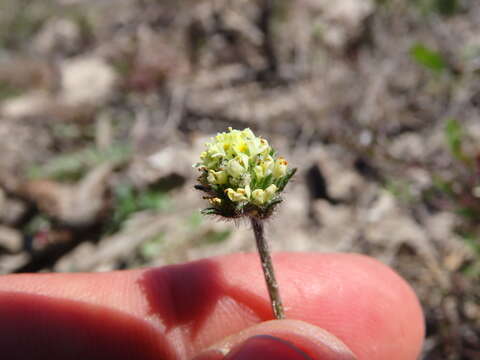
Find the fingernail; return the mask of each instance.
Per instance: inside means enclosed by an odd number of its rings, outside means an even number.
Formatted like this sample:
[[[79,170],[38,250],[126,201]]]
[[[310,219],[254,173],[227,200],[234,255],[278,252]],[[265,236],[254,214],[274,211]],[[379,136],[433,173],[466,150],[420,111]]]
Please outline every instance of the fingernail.
[[[307,354],[288,341],[269,335],[258,335],[248,339],[243,343],[232,349],[232,350],[225,358],[225,360],[254,360],[259,359],[294,360],[312,360]]]
[[[210,360],[273,359],[328,360],[355,360],[356,356],[352,352],[343,342],[322,328],[297,320],[273,320],[254,325],[228,337],[212,345],[208,350],[194,360]]]
[[[222,360],[224,359],[224,355],[220,352],[215,350],[212,350],[205,352],[198,356],[193,359],[194,360]]]

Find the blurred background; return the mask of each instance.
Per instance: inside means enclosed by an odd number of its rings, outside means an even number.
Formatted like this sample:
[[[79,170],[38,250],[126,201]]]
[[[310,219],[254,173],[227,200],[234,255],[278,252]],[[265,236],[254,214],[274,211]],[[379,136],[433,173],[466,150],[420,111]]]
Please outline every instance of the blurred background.
[[[427,335],[422,359],[480,359],[480,1],[466,0],[310,0],[286,1],[262,0],[0,0],[0,273],[103,271],[174,263],[225,253],[255,250],[249,228],[202,217],[198,210],[206,205],[193,187],[198,172],[192,168],[205,141],[219,130],[249,127],[268,141],[300,171],[287,189],[286,200],[267,227],[273,250],[364,253],[393,267],[412,284],[420,298],[426,315]]]

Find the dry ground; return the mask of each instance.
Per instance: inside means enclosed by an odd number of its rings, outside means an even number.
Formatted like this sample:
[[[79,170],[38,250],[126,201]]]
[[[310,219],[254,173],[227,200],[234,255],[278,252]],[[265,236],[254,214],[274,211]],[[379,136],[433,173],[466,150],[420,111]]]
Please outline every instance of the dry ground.
[[[413,285],[422,302],[428,324],[423,359],[480,359],[480,200],[480,40],[480,2],[447,0],[299,0],[295,2],[266,0],[184,0],[102,0],[2,0],[0,12],[0,273],[39,271],[99,271],[178,262],[224,253],[254,250],[249,229],[202,218],[197,211],[203,206],[201,196],[192,189],[196,175],[192,167],[206,138],[228,127],[249,127],[267,138],[299,171],[283,205],[268,226],[274,250],[358,252],[371,255],[395,268]]]

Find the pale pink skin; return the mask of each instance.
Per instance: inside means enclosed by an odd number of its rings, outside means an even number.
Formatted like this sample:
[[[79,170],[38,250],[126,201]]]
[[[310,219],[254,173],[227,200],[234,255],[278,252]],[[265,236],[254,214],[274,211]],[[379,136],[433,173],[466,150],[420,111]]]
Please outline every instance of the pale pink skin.
[[[257,254],[236,254],[161,268],[89,274],[37,274],[0,276],[0,350],[12,357],[38,359],[44,348],[49,359],[59,359],[68,354],[70,359],[80,358],[97,359],[126,359],[132,356],[136,359],[189,359],[209,348],[226,351],[237,342],[257,333],[276,335],[300,346],[321,340],[330,333],[339,339],[338,359],[351,358],[348,348],[361,360],[413,360],[418,357],[424,337],[424,322],[421,308],[415,294],[406,282],[388,267],[368,257],[349,254],[283,253],[274,255],[274,264],[288,319],[301,320],[310,324],[282,322],[259,324],[272,318],[268,297]]]

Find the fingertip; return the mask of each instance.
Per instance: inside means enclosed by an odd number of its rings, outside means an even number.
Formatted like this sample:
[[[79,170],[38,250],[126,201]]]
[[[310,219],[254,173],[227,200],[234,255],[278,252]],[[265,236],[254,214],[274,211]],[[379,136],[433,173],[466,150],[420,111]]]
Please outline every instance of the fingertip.
[[[350,254],[281,253],[274,255],[274,264],[279,282],[279,286],[286,310],[287,318],[302,320],[325,329],[339,338],[353,350],[360,358],[377,359],[413,359],[418,356],[423,342],[424,332],[423,314],[418,299],[410,286],[395,272],[387,266],[367,256]],[[230,295],[248,304],[265,321],[265,314],[271,314],[267,298],[267,292],[257,257],[253,254],[249,255],[230,256],[218,259],[226,282],[232,285]],[[250,296],[238,295],[250,292]]]
[[[221,359],[220,353],[224,355],[226,360],[261,359],[294,360],[356,360],[354,354],[337,338],[323,329],[298,320],[273,320],[254,325],[226,338],[212,346],[205,352],[194,359],[201,360]]]
[[[258,256],[254,254],[234,254],[170,267],[123,272],[95,274],[64,275],[28,275],[3,277],[0,282],[0,291],[14,291],[65,299],[70,299],[119,311],[169,329],[179,325],[187,333],[182,339],[189,355],[221,339],[259,322],[272,319],[266,286]],[[304,321],[321,328],[336,336],[360,358],[397,360],[416,359],[423,343],[424,325],[422,310],[413,290],[401,277],[388,267],[373,259],[361,255],[341,254],[281,253],[274,255],[274,264],[288,318]],[[166,334],[167,341],[177,344],[179,331]]]

